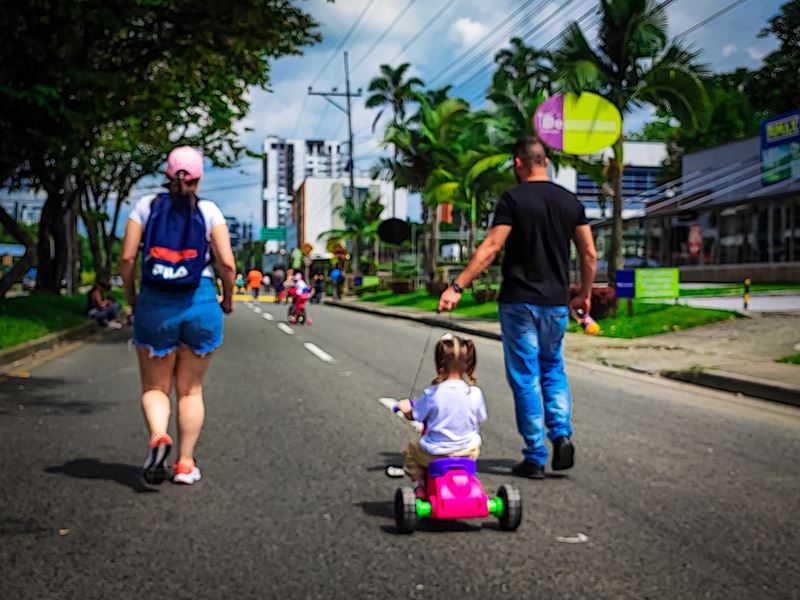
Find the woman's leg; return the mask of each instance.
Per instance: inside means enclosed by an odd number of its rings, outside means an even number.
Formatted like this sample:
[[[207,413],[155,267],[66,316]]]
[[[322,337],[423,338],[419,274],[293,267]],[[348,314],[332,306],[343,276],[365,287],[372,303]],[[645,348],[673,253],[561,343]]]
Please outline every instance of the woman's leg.
[[[170,414],[170,400],[169,396],[176,360],[176,351],[162,357],[151,357],[148,348],[138,347],[137,351],[140,367],[140,373],[142,385],[142,407],[146,422],[152,439],[155,435],[167,432]]]
[[[187,347],[180,347],[178,351],[178,355],[176,367],[176,389],[178,397],[177,410],[177,416],[179,443],[179,462],[189,465],[193,464],[194,449],[200,434],[205,414],[202,392],[203,379],[211,359],[211,353],[200,357]]]

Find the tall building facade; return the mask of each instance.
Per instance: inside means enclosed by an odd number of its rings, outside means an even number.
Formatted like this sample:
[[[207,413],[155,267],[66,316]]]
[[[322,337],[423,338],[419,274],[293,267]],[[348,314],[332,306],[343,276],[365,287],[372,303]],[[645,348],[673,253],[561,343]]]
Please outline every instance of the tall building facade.
[[[262,226],[272,228],[278,227],[285,228],[289,222],[293,192],[307,178],[339,178],[346,173],[346,158],[340,142],[328,140],[307,140],[289,139],[271,136],[264,140],[263,150],[265,155],[263,166],[262,199]],[[266,253],[277,252],[287,246],[282,242],[267,242]]]

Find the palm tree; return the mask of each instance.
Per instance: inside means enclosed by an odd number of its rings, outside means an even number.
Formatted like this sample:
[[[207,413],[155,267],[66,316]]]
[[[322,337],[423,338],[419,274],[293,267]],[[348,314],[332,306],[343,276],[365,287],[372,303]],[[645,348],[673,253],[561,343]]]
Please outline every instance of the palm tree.
[[[668,44],[667,33],[667,19],[665,9],[653,0],[601,0],[602,15],[596,48],[590,45],[577,22],[571,23],[564,32],[560,45],[553,58],[555,76],[565,90],[577,93],[589,91],[599,94],[614,104],[623,116],[646,103],[678,119],[684,128],[696,128],[704,122],[710,105],[703,82],[707,70],[696,62],[697,54],[674,40]],[[608,174],[613,194],[612,236],[607,258],[609,283],[613,285],[616,278],[616,270],[622,266],[622,180],[624,167],[623,140],[621,136],[613,146]]]
[[[362,248],[369,247],[368,240],[376,238],[383,206],[379,198],[369,197],[364,201],[357,204],[347,202],[334,209],[334,215],[342,220],[343,227],[331,229],[321,233],[317,239],[327,239],[328,245],[335,244],[342,244],[348,241],[352,242],[353,252],[352,258],[354,271],[359,272],[360,253]]]
[[[383,114],[388,110],[391,111],[391,125],[398,126],[406,120],[406,110],[408,102],[412,99],[416,87],[420,87],[424,84],[420,78],[412,77],[404,80],[406,73],[410,67],[410,63],[404,63],[395,68],[383,63],[379,68],[379,75],[371,80],[368,87],[370,94],[367,98],[365,105],[368,108],[379,108],[372,125],[373,134]],[[392,193],[392,216],[395,216],[395,192],[393,188]],[[395,162],[397,158],[397,151],[395,147],[394,154]]]

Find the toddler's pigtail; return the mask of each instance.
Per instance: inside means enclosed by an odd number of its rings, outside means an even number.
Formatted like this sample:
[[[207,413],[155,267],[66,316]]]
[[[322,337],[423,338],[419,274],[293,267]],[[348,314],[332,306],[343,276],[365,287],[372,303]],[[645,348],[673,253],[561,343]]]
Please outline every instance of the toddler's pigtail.
[[[477,383],[476,371],[477,365],[477,359],[475,346],[472,340],[466,336],[460,339],[462,346],[462,353],[464,357],[464,363],[466,367],[465,371],[465,375],[470,385],[476,385]]]

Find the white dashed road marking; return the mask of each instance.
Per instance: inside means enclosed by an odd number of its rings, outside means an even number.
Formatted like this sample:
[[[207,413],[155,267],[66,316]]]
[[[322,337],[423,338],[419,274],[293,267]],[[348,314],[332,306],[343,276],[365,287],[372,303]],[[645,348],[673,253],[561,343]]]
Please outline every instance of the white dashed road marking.
[[[378,399],[379,403],[391,411],[393,411],[396,404],[398,400],[391,398],[383,397]],[[408,421],[400,411],[391,413],[401,418],[419,432],[421,432],[423,428],[423,424],[416,421]]]
[[[309,342],[305,342],[304,346],[307,350],[313,354],[321,360],[325,362],[331,362],[334,360],[332,356],[324,351],[314,344]]]
[[[274,318],[272,314],[265,312],[262,315],[262,316],[265,320],[272,321]]]
[[[277,326],[280,330],[288,335],[294,335],[294,330],[287,325],[283,323],[279,323]]]
[[[253,310],[256,314],[260,314],[263,312],[261,308],[259,306],[255,306],[254,305]]]

